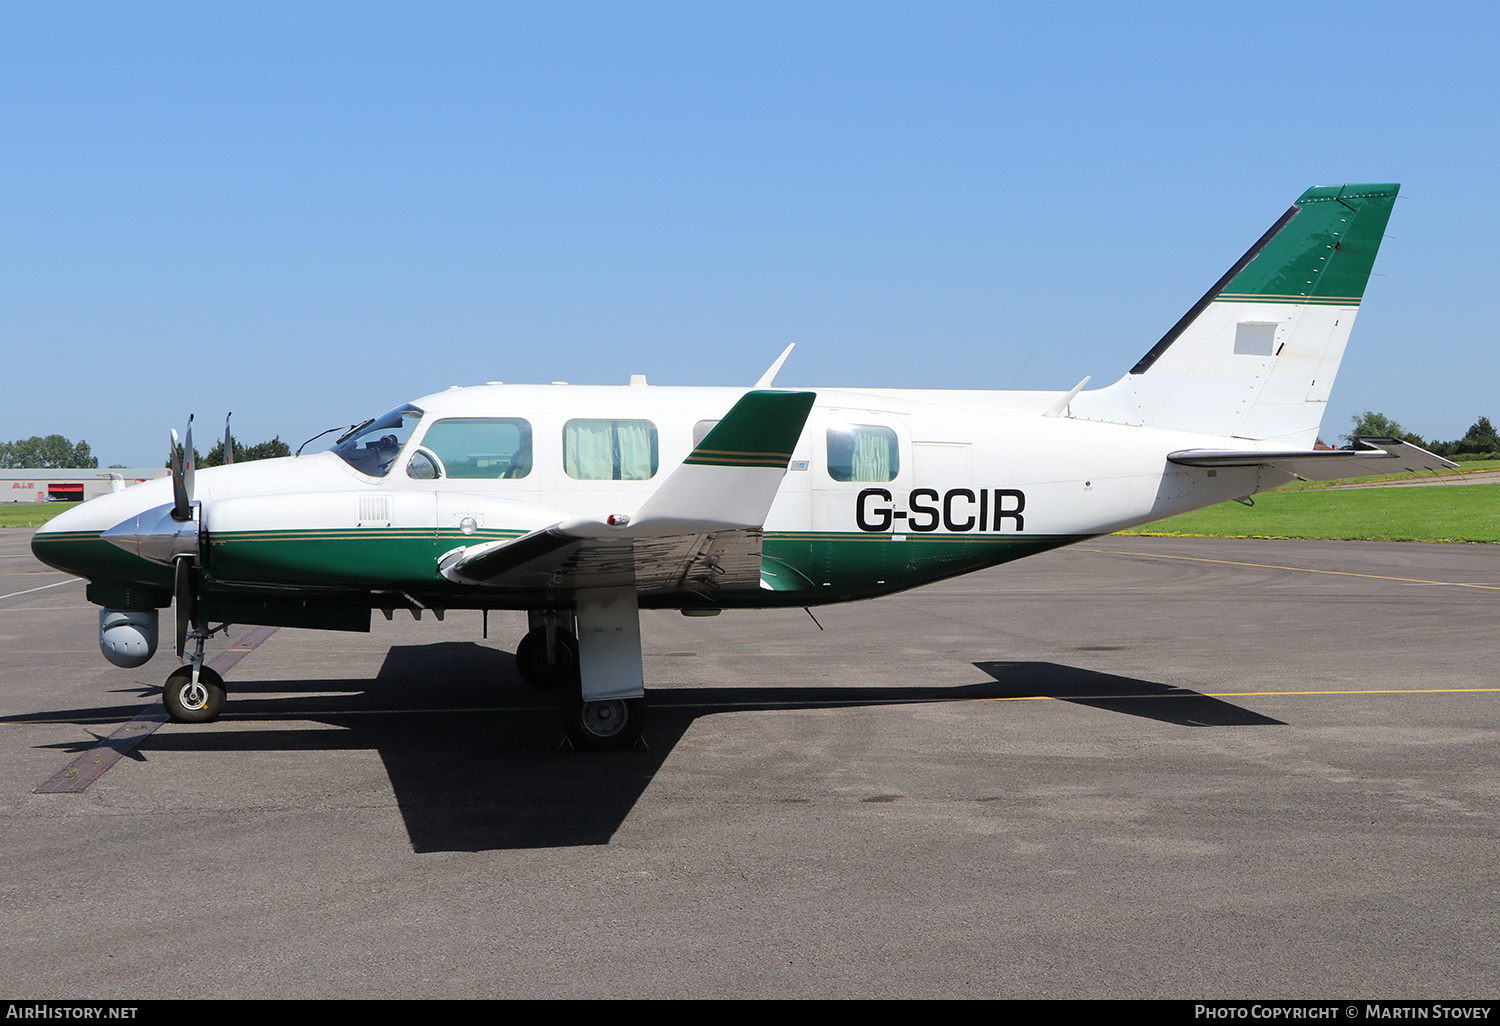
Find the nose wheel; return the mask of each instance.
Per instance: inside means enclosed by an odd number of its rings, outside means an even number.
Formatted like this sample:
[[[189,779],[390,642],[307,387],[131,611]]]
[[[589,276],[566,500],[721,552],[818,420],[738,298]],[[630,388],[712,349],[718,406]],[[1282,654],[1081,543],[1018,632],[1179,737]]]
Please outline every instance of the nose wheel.
[[[189,723],[206,723],[217,719],[224,707],[226,695],[223,679],[217,672],[205,666],[200,666],[195,674],[192,664],[177,669],[167,680],[163,689],[162,700],[168,714],[174,721]]]

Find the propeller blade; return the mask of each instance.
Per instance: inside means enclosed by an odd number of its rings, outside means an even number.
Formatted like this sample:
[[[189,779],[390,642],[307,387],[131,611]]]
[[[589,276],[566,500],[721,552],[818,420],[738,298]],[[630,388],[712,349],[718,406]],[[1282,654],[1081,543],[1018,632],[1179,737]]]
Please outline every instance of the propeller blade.
[[[184,471],[183,475],[186,497],[190,505],[194,496],[194,483],[196,459],[193,447],[192,433],[193,415],[190,414],[187,425],[183,451]]]
[[[225,431],[223,447],[223,465],[231,465],[234,461],[234,453],[232,437],[230,431],[230,421],[233,412],[226,415]]]
[[[195,596],[193,592],[192,565],[188,558],[179,558],[174,561],[174,571],[175,638],[178,658],[184,657],[187,634],[195,613]]]
[[[172,511],[172,518],[179,522],[185,522],[191,519],[190,497],[185,484],[182,462],[181,444],[176,429],[170,429],[169,464],[172,478],[174,507]]]

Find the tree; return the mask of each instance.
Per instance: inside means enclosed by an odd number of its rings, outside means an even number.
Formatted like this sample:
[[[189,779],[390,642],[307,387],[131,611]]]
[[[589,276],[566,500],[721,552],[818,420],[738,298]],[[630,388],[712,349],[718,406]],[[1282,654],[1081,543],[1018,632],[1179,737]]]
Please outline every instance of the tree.
[[[259,443],[247,448],[245,457],[247,461],[286,457],[290,457],[292,453],[288,444],[276,436],[271,440]]]
[[[0,443],[0,467],[19,469],[92,469],[98,466],[97,458],[92,456],[90,446],[84,441],[74,444],[63,436],[54,434],[44,438],[39,436],[13,442]]]
[[[237,440],[232,439],[234,463],[239,463],[288,456],[292,455],[289,446],[278,437],[249,446],[244,445]],[[221,439],[206,455],[199,458],[197,463],[198,467],[210,467],[222,465],[224,461],[224,445]]]
[[[1363,414],[1352,417],[1354,426],[1350,433],[1339,437],[1352,444],[1359,437],[1383,437],[1398,438],[1416,446],[1426,447],[1427,444],[1421,436],[1408,432],[1398,423],[1379,413],[1367,410]]]
[[[1500,452],[1500,434],[1486,416],[1480,416],[1461,439],[1452,444],[1452,451],[1458,453],[1483,453]]]

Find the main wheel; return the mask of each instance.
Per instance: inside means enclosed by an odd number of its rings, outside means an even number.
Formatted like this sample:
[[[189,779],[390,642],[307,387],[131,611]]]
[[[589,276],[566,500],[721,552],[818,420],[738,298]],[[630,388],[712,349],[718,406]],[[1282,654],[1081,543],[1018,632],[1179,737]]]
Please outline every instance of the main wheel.
[[[222,677],[215,671],[205,666],[200,668],[197,687],[192,684],[192,668],[189,664],[178,669],[168,678],[163,688],[162,701],[170,717],[176,722],[199,723],[210,722],[218,718],[225,704],[226,693]]]
[[[644,698],[623,699],[586,702],[576,695],[565,702],[561,710],[564,731],[575,748],[598,751],[630,748],[641,735],[645,723],[646,703]]]
[[[529,631],[517,646],[515,656],[518,672],[524,681],[534,687],[546,689],[579,682],[579,659],[577,642],[571,633],[560,629],[555,632],[555,660],[549,664],[547,657],[545,628]]]

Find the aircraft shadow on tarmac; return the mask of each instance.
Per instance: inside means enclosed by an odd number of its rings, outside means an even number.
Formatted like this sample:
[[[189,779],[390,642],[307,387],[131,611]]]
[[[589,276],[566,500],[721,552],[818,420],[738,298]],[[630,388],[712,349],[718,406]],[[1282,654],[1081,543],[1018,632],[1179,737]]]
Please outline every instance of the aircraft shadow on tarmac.
[[[555,695],[523,685],[509,653],[468,641],[392,648],[375,680],[229,680],[231,729],[195,728],[157,732],[142,742],[136,759],[161,751],[193,752],[377,750],[384,763],[415,852],[547,848],[607,844],[689,727],[698,717],[719,712],[905,704],[1043,696],[1181,725],[1266,725],[1280,723],[1190,690],[1047,662],[987,662],[974,664],[995,680],[950,687],[841,687],[675,688],[650,691],[649,751],[629,753],[560,752],[561,731],[555,721]],[[130,719],[140,708],[133,705],[10,718]],[[275,720],[323,722],[329,729],[276,729]],[[245,729],[256,720],[267,726]]]

